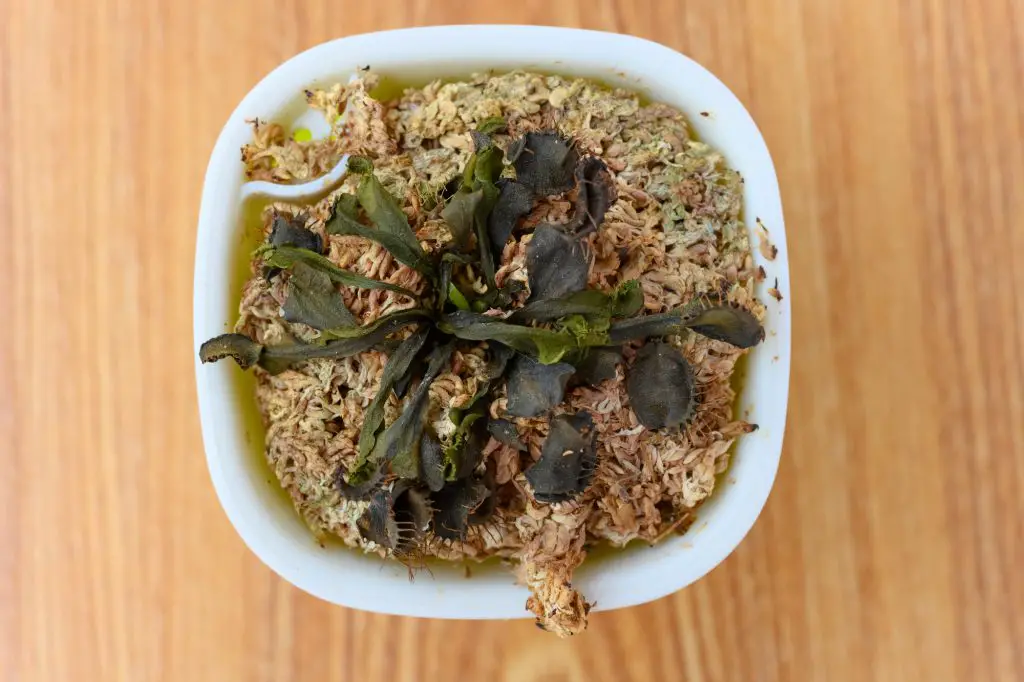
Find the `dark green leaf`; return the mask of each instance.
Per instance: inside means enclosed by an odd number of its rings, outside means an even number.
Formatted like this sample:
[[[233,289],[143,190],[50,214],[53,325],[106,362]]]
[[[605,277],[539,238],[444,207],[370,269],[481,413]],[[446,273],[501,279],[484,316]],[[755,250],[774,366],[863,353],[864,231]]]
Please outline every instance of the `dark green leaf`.
[[[483,199],[477,207],[474,219],[474,226],[477,239],[479,263],[485,277],[485,280],[492,291],[497,289],[495,281],[496,270],[494,253],[488,231],[488,218],[494,205],[498,198],[499,191],[494,184],[482,184]]]
[[[487,427],[490,434],[499,442],[513,448],[518,451],[524,451],[527,449],[520,437],[516,426],[513,422],[503,419],[491,419],[488,423]]]
[[[339,358],[352,356],[370,349],[385,340],[388,335],[406,326],[429,319],[430,315],[426,311],[418,309],[409,309],[383,316],[371,324],[348,329],[332,330],[333,334],[344,334],[344,337],[322,344],[299,344],[275,346],[265,348],[258,363],[272,374],[279,373],[294,364],[315,358]]]
[[[477,151],[473,175],[474,183],[478,186],[494,186],[501,175],[504,167],[504,153],[499,147],[489,146],[484,149]]]
[[[524,473],[533,490],[534,497],[538,502],[559,503],[573,499],[588,487],[596,467],[596,452],[595,445],[597,433],[591,415],[584,410],[574,415],[559,415],[551,419],[549,434],[542,447],[541,458]]]
[[[220,335],[205,342],[200,347],[199,356],[203,363],[214,362],[230,356],[244,371],[258,362],[264,347],[244,335],[235,333]]]
[[[470,515],[479,508],[489,494],[488,488],[484,483],[471,479],[465,479],[446,486],[430,498],[435,511],[432,528],[434,533],[439,537],[446,540],[460,540],[465,538],[468,531]]]
[[[544,196],[562,193],[571,189],[574,183],[574,170],[578,162],[578,155],[571,143],[556,132],[528,132],[511,144],[509,148],[508,158],[514,165],[518,182],[528,187],[536,194]]]
[[[274,214],[270,242],[274,246],[291,246],[310,250],[317,253],[321,253],[323,249],[321,237],[305,227],[305,221],[301,218],[290,218],[280,214]]]
[[[604,162],[599,157],[587,157],[580,161],[575,171],[577,194],[574,207],[574,215],[564,229],[582,236],[596,230],[601,224],[608,209],[616,200],[616,192],[613,180]]]
[[[609,332],[609,339],[612,344],[617,344],[636,339],[643,339],[681,333],[684,329],[683,320],[683,314],[679,311],[669,311],[671,312],[636,317],[615,322],[611,326]]]
[[[421,245],[405,214],[394,197],[386,191],[374,174],[367,174],[363,177],[357,192],[358,201],[375,227],[371,228],[363,225],[342,210],[336,210],[326,228],[331,234],[352,234],[376,241],[386,248],[396,260],[422,273],[432,277],[434,273],[433,265]]]
[[[510,370],[507,385],[508,400],[507,407],[508,414],[519,417],[532,417],[541,414],[562,402],[569,379],[575,372],[575,367],[566,363],[542,364],[527,355],[518,355]]]
[[[324,273],[334,282],[347,286],[366,289],[384,289],[415,298],[416,294],[409,290],[399,286],[365,277],[341,268],[325,257],[306,249],[287,246],[281,246],[266,250],[263,255],[265,263],[270,266],[288,269],[298,262],[302,262],[316,270]]]
[[[460,191],[454,194],[442,210],[441,215],[453,237],[453,241],[461,248],[468,248],[470,241],[470,236],[474,234],[475,229],[475,216],[484,198],[484,193],[482,189],[470,192]]]
[[[584,290],[569,294],[563,297],[532,301],[514,313],[509,319],[513,321],[523,321],[530,320],[544,322],[557,320],[570,315],[596,316],[610,318],[614,300],[608,295],[598,290]]]
[[[541,225],[535,231],[531,240],[526,247],[526,258],[531,295],[531,301],[563,297],[586,288],[589,269],[589,264],[586,252],[582,243],[572,236],[550,225]]]
[[[488,234],[495,260],[499,261],[503,250],[519,221],[531,211],[533,206],[533,193],[525,186],[515,181],[507,179],[498,180],[499,195],[492,211],[488,219]]]
[[[568,352],[576,348],[575,338],[567,332],[542,329],[507,323],[492,317],[466,311],[456,311],[443,317],[437,326],[444,332],[465,340],[484,341],[496,341],[521,352],[535,356],[544,364],[556,363]]]
[[[694,377],[692,369],[679,350],[666,343],[650,342],[640,349],[633,365],[627,374],[626,385],[631,407],[642,425],[649,429],[658,429],[680,425],[691,417],[694,407],[693,391],[694,387]]]
[[[429,388],[434,379],[448,366],[454,347],[452,342],[433,350],[429,357],[427,369],[419,385],[410,397],[409,401],[398,418],[376,440],[369,456],[371,462],[390,462],[392,473],[402,478],[413,479],[417,478],[420,470],[419,447],[429,401]]]
[[[616,368],[622,359],[621,347],[603,347],[599,346],[588,349],[583,360],[576,365],[576,372],[573,377],[573,381],[597,387],[600,383],[616,378]]]
[[[684,325],[695,332],[714,340],[723,341],[739,348],[751,348],[764,339],[764,329],[754,315],[747,310],[727,305],[721,305],[706,308],[685,316]]]
[[[383,424],[384,416],[384,408],[395,385],[409,375],[411,366],[427,339],[428,331],[424,329],[416,332],[403,341],[396,351],[389,357],[382,373],[378,391],[364,413],[364,421],[360,434],[358,449],[359,460],[355,467],[356,471],[360,470],[372,451],[378,434]]]
[[[302,262],[298,262],[292,267],[291,275],[287,284],[287,294],[283,309],[283,317],[286,321],[302,323],[321,330],[357,326],[358,322],[345,305],[342,297],[329,277],[322,272],[314,269]]]

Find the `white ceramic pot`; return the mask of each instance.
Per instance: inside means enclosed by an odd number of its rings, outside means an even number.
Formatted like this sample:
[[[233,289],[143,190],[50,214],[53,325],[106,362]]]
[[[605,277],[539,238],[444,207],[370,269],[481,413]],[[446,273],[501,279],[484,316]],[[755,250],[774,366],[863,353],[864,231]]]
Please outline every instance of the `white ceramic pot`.
[[[519,68],[586,76],[639,91],[685,111],[701,138],[724,153],[728,163],[745,177],[744,214],[752,233],[756,216],[767,226],[779,255],[769,263],[754,248],[754,256],[787,296],[781,304],[759,292],[768,305],[765,341],[751,352],[739,410],[761,429],[740,439],[732,465],[690,531],[653,547],[631,548],[583,565],[574,582],[599,611],[642,603],[679,590],[706,574],[731,552],[753,525],[770,492],[779,462],[786,414],[790,360],[790,293],[785,230],[776,175],[767,147],[749,113],[723,83],[694,61],[666,47],[633,37],[573,29],[514,26],[460,26],[409,29],[354,36],[319,45],[281,64],[250,91],[229,118],[213,149],[204,185],[198,229],[194,287],[195,350],[206,339],[229,330],[238,313],[230,305],[242,231],[241,206],[243,171],[238,150],[252,135],[246,119],[272,120],[296,115],[303,107],[303,89],[347,79],[359,66],[371,65],[377,73],[413,80]],[[253,463],[259,456],[258,433],[248,433],[244,413],[252,410],[253,397],[239,387],[234,363],[201,364],[196,360],[197,387],[204,442],[211,477],[223,508],[240,535],[256,555],[283,578],[311,594],[336,604],[377,612],[440,618],[524,618],[527,592],[501,567],[483,567],[467,579],[460,568],[433,566],[410,583],[405,567],[338,547],[321,548],[267,475],[267,470]]]

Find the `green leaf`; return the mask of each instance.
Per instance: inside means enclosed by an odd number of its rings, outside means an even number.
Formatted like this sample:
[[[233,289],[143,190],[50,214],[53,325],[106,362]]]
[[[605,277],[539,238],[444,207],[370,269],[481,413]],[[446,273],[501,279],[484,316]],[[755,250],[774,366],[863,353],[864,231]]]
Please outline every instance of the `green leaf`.
[[[549,330],[507,323],[492,317],[470,312],[458,311],[444,316],[437,326],[444,332],[465,340],[484,341],[496,341],[521,352],[537,357],[542,364],[551,364],[557,362],[567,353],[576,348],[575,338],[567,332]]]
[[[515,167],[517,181],[531,189],[537,195],[546,196],[563,193],[572,188],[574,184],[574,173],[579,157],[571,142],[554,131],[528,132],[509,146],[508,158]]]
[[[597,433],[591,415],[584,410],[573,415],[559,415],[551,419],[549,434],[542,447],[540,459],[525,471],[525,476],[533,490],[533,496],[538,502],[557,503],[569,501],[585,491],[593,477],[596,466],[596,441]]]
[[[334,328],[358,326],[358,322],[345,305],[342,297],[326,274],[314,269],[302,262],[298,262],[293,266],[287,286],[286,300],[283,306],[283,317],[286,321],[302,323],[321,330]]]
[[[566,363],[542,364],[527,355],[518,355],[515,360],[508,375],[507,388],[508,397],[507,410],[508,414],[519,417],[533,417],[543,413],[562,402],[569,379],[576,371],[574,367]]]
[[[359,236],[378,242],[387,249],[396,260],[430,277],[434,277],[434,268],[396,199],[386,191],[374,174],[370,173],[363,176],[356,195],[359,203],[375,227],[369,227],[361,224],[352,213],[350,203],[336,209],[325,227],[330,234],[347,234]]]
[[[321,345],[315,344],[299,344],[265,347],[258,363],[271,374],[280,373],[294,364],[316,358],[339,358],[352,356],[370,349],[385,340],[387,336],[408,325],[428,320],[430,316],[428,312],[420,309],[409,309],[383,316],[371,324],[348,329],[330,330],[332,334],[344,336]]]
[[[692,415],[694,407],[694,376],[690,365],[678,350],[669,344],[652,342],[641,348],[632,367],[627,374],[626,385],[631,407],[642,425],[652,430],[676,426],[686,422]]]
[[[637,314],[644,308],[645,298],[642,288],[638,280],[629,280],[622,283],[617,289],[613,296],[612,307],[612,317],[631,317]]]
[[[205,342],[200,346],[199,357],[203,363],[215,362],[227,357],[232,357],[242,370],[249,368],[258,362],[263,351],[264,347],[243,334],[231,333],[217,336]]]
[[[293,267],[295,263],[302,262],[310,267],[327,275],[332,281],[347,286],[366,289],[384,289],[415,298],[416,294],[409,290],[399,286],[365,277],[341,268],[325,257],[310,250],[287,246],[268,248],[263,253],[264,262],[268,265],[286,269]]]
[[[496,133],[504,132],[507,128],[507,123],[504,117],[500,116],[493,116],[481,121],[476,128],[477,131],[483,134],[490,135]]]
[[[451,443],[445,450],[444,456],[445,462],[445,478],[450,481],[467,477],[473,472],[483,455],[483,449],[486,444],[486,419],[481,409],[459,416],[456,432],[452,436]]]
[[[347,163],[347,171],[356,174],[367,174],[373,172],[373,162],[365,156],[349,156]]]
[[[589,263],[583,244],[576,238],[550,225],[541,225],[535,231],[531,240],[526,247],[526,258],[528,275],[531,292],[531,301],[563,297],[586,288],[589,270]]]
[[[470,305],[468,301],[458,288],[453,284],[449,282],[448,291],[448,298],[458,309],[466,311],[470,310]]]

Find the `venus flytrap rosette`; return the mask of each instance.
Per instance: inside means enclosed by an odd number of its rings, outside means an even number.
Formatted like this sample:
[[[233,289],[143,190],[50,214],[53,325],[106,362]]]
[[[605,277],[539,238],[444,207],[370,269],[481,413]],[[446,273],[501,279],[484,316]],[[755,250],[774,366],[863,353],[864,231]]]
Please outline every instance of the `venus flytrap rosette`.
[[[650,268],[628,266],[639,275],[607,287],[596,274],[597,260],[610,258],[604,231],[610,214],[616,231],[637,223],[635,189],[590,147],[554,128],[523,128],[501,117],[489,117],[468,131],[471,148],[460,171],[423,191],[396,196],[385,186],[408,167],[391,163],[384,151],[349,158],[346,184],[331,196],[327,215],[272,213],[267,241],[253,254],[256,286],[275,292],[280,305],[273,332],[221,334],[199,349],[203,363],[232,357],[242,369],[257,368],[264,390],[345,370],[346,376],[372,374],[359,397],[341,383],[328,388],[336,397],[309,407],[325,414],[323,448],[345,448],[334,469],[316,474],[330,486],[291,493],[353,531],[346,541],[415,566],[423,557],[507,556],[521,561],[538,625],[568,635],[584,627],[589,606],[567,580],[583,556],[588,515],[607,503],[586,495],[600,472],[603,492],[615,484],[616,464],[603,465],[603,434],[613,403],[635,415],[630,435],[649,433],[659,443],[697,442],[689,433],[712,379],[686,355],[734,360],[734,354],[692,340],[698,335],[740,350],[752,347],[765,337],[760,321],[728,281],[667,309],[658,299],[647,307]],[[339,255],[342,246],[357,243],[409,274],[401,282],[353,269],[366,254]],[[625,495],[636,474],[622,471],[620,484]],[[336,443],[332,435],[351,432],[358,424],[358,437]],[[279,404],[265,408],[265,421],[286,408]],[[629,167],[615,156],[611,165],[627,176]],[[641,244],[660,245],[657,235],[644,234]],[[365,310],[372,304],[381,311],[370,319]],[[287,429],[303,428],[300,414]],[[687,513],[670,505],[664,515]],[[711,400],[723,400],[720,385]]]

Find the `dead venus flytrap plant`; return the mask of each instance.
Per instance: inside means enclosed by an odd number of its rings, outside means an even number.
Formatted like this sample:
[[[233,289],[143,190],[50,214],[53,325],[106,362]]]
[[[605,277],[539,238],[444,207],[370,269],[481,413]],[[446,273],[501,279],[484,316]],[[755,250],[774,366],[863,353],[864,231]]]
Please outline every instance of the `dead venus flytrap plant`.
[[[214,337],[199,348],[203,363],[231,357],[244,369],[257,366],[273,375],[310,360],[343,358],[374,349],[388,354],[377,394],[366,408],[354,465],[335,474],[340,495],[369,503],[357,525],[363,538],[399,558],[414,556],[425,543],[459,541],[494,512],[497,491],[482,458],[491,437],[530,458],[516,428],[516,418],[550,417],[549,432],[536,462],[530,462],[524,474],[536,502],[556,504],[576,499],[589,485],[597,465],[596,429],[590,412],[555,413],[572,386],[614,380],[626,343],[644,342],[625,374],[630,405],[643,427],[653,430],[685,428],[695,411],[695,374],[683,354],[665,338],[692,332],[745,349],[763,340],[763,327],[750,312],[721,300],[699,300],[676,310],[646,316],[640,283],[630,280],[611,292],[587,289],[589,269],[588,236],[599,229],[616,196],[613,178],[600,157],[581,157],[571,141],[552,131],[529,132],[508,144],[508,156],[491,138],[505,123],[494,119],[472,132],[475,150],[460,176],[447,183],[441,215],[453,237],[449,245],[430,253],[423,248],[396,199],[380,184],[368,159],[350,158],[348,171],[361,177],[355,193],[340,195],[324,228],[329,235],[354,235],[380,244],[398,261],[422,274],[427,286],[419,293],[344,270],[323,255],[323,241],[299,219],[274,215],[269,239],[256,253],[267,279],[288,275],[282,318],[320,330],[317,341],[266,346],[238,333]],[[449,410],[450,427],[442,439],[429,421],[429,388],[448,367],[457,348],[469,346],[485,348],[487,363],[477,391],[465,405]],[[413,299],[416,305],[361,325],[345,306],[339,287],[382,289]],[[528,237],[521,223],[539,198],[568,193],[573,198],[572,213],[566,224],[539,224]],[[526,248],[528,295],[521,283],[496,284],[496,269],[507,242],[529,238]],[[503,386],[507,400],[503,415],[491,418],[494,393]],[[385,405],[400,400],[399,416],[385,424]]]

